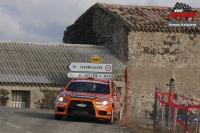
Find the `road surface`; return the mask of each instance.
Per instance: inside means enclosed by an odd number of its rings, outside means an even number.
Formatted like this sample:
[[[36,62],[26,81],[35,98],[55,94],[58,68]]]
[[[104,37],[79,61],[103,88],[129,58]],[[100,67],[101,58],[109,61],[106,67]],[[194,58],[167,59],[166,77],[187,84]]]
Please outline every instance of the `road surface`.
[[[103,120],[97,120],[77,119],[68,119],[64,117],[63,120],[57,121],[59,120],[54,120],[54,111],[52,110],[39,110],[35,109],[17,108],[6,107],[0,106],[0,133],[128,133],[128,131],[126,131],[126,127],[121,126],[116,123],[112,125],[106,125]]]

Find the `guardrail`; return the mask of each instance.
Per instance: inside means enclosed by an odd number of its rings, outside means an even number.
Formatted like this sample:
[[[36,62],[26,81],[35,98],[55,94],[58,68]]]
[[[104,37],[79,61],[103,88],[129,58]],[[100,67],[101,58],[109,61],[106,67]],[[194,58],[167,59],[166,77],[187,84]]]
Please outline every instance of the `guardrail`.
[[[173,94],[174,86],[174,82],[175,82],[172,78],[170,81],[170,91],[168,92],[161,92],[157,84],[156,87],[155,95],[154,112],[154,122],[153,124],[154,126],[157,130],[165,128],[169,129],[169,132],[175,133],[180,131],[181,129],[181,132],[185,133],[187,132],[192,133],[192,131],[188,126],[188,121],[189,121],[191,125],[192,121],[191,116],[191,110],[195,110],[198,112],[196,116],[196,120],[194,124],[193,122],[193,126],[195,124],[195,133],[197,133],[199,132],[200,112],[200,101],[190,98],[174,93]],[[185,118],[183,121],[180,116],[181,115],[177,115],[180,111],[184,111],[186,113],[185,114],[181,116]],[[185,101],[189,101],[193,104],[184,104],[180,102],[184,100]],[[177,123],[180,125],[178,130],[177,128]],[[182,129],[180,128],[181,126],[182,128]]]

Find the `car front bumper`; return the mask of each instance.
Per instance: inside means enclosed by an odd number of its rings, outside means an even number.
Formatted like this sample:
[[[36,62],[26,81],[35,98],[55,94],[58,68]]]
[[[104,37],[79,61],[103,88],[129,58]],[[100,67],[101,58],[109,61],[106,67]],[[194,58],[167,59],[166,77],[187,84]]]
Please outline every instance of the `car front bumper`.
[[[83,117],[88,117],[104,119],[110,119],[111,116],[112,104],[104,105],[97,105],[95,101],[91,101],[83,100],[78,99],[78,100],[72,100],[68,102],[56,102],[55,109],[55,114],[60,115],[72,116]],[[86,107],[77,106],[77,104],[75,103],[80,101],[86,103]],[[73,101],[77,101],[75,102]]]

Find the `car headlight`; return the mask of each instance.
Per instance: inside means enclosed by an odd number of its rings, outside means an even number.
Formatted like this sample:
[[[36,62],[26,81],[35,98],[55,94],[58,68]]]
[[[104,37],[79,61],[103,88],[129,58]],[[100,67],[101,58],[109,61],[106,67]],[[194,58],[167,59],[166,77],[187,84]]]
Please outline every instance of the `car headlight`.
[[[100,102],[96,102],[96,104],[107,105],[108,103],[108,101],[98,101]]]
[[[59,97],[58,96],[58,101],[61,102],[68,102],[68,99],[67,98]]]
[[[61,101],[59,102],[63,101],[64,98],[63,97],[59,97],[58,101]]]
[[[103,100],[102,105],[107,105],[108,103],[108,101],[104,101]]]

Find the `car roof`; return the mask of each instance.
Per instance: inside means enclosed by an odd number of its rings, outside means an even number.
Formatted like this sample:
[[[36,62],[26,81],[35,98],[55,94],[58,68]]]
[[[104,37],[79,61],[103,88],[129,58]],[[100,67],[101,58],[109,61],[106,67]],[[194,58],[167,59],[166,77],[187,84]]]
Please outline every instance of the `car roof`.
[[[109,79],[101,78],[96,78],[88,77],[90,78],[86,77],[77,77],[72,80],[89,80],[96,81],[100,82],[109,83],[110,80]]]

